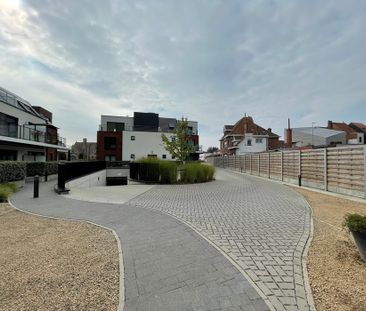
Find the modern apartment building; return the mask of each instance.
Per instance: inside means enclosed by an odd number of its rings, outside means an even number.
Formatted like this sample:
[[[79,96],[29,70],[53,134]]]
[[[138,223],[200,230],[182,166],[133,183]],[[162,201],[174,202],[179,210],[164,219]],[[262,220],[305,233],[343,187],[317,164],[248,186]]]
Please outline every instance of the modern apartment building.
[[[61,159],[66,159],[69,148],[66,147],[66,140],[58,136],[58,128],[52,124],[52,113],[44,108],[37,106],[33,106],[28,102],[17,95],[1,87],[0,88],[0,160],[38,161],[51,161]]]
[[[132,161],[144,157],[154,157],[169,160],[175,160],[165,149],[160,135],[164,133],[169,139],[174,140],[176,136],[171,132],[177,127],[177,119],[160,117],[155,113],[149,113],[135,112],[133,117],[125,116],[117,116],[101,115],[101,121],[100,128],[97,134],[97,159],[109,161]],[[192,144],[195,148],[196,152],[192,153],[190,158],[194,160],[198,160],[200,151],[198,129],[198,122],[194,121],[188,121],[188,142]]]
[[[253,118],[249,116],[245,116],[238,121],[237,121],[235,125],[224,125],[223,134],[222,138],[220,140],[220,153],[223,155],[241,155],[249,153],[260,152],[271,150],[275,150],[279,148],[279,136],[276,134],[269,128],[267,130],[254,123]]]

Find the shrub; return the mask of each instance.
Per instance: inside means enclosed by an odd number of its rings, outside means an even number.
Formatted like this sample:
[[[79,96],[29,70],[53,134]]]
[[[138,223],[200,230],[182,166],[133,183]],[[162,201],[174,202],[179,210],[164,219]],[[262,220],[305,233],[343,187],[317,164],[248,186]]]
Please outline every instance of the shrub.
[[[167,161],[160,161],[159,165],[160,177],[160,183],[165,184],[173,184],[177,182],[177,164],[173,162]]]
[[[58,164],[60,164],[56,161],[52,161],[54,162],[45,162],[45,170],[49,176],[50,175],[57,174],[58,172]]]
[[[345,216],[344,226],[347,228],[352,232],[358,232],[366,235],[366,215],[364,216],[363,216],[359,214],[349,214]]]
[[[22,180],[25,178],[26,169],[26,165],[25,162],[15,161],[1,161],[0,164],[0,184],[3,183]]]
[[[194,163],[189,163],[182,166],[181,182],[185,183],[189,183],[204,182],[211,181],[213,178],[215,170],[213,166],[204,165],[196,162]]]
[[[46,175],[45,174],[45,162],[26,162],[26,176],[28,177],[32,177],[37,175],[42,176]]]
[[[0,184],[0,202],[6,202],[8,198],[11,194],[17,190],[17,187],[15,183],[6,183],[4,184]]]

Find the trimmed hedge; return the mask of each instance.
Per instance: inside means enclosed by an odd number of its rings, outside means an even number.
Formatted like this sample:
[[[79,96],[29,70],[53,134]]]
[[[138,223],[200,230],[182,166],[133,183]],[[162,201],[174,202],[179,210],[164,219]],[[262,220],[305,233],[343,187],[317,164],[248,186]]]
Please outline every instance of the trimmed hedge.
[[[57,160],[52,162],[26,162],[26,176],[28,177],[32,177],[37,175],[40,176],[44,176],[46,172],[48,176],[49,175],[56,174],[58,173],[58,164]]]
[[[26,164],[25,162],[17,161],[0,161],[0,183],[5,183],[9,182],[22,180],[25,178],[26,170]]]
[[[9,196],[13,193],[17,191],[17,187],[15,183],[6,183],[4,184],[0,184],[0,202],[6,202]]]

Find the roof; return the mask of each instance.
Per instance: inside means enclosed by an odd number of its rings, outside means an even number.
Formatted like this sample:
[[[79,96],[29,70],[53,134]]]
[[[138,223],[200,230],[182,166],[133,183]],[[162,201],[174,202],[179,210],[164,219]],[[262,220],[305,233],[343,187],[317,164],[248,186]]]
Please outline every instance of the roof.
[[[37,117],[46,121],[48,119],[38,113],[32,106],[30,103],[17,95],[16,94],[9,91],[4,88],[0,87],[0,101],[24,111]]]
[[[267,130],[258,125],[254,123],[253,118],[249,116],[245,116],[238,121],[237,122],[233,127],[233,128],[230,133],[231,135],[236,134],[242,134],[251,133],[255,135],[267,135],[270,137],[278,137],[280,136],[274,133],[269,129]]]
[[[300,128],[292,128],[293,133],[301,133],[327,138],[327,137],[331,137],[336,135],[344,133],[343,131],[334,130],[321,127],[304,127]]]
[[[366,125],[362,123],[358,122],[352,122],[351,121],[350,126],[357,131],[363,132],[366,133]]]
[[[328,128],[335,130],[343,131],[343,132],[347,133],[347,139],[357,138],[357,132],[351,127],[345,123],[343,122],[337,122],[329,121],[328,124]]]

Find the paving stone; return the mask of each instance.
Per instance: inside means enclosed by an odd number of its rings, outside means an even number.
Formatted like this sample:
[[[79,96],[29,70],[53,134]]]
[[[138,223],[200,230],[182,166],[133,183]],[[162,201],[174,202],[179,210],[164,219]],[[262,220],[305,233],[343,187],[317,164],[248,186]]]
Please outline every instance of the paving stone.
[[[310,233],[311,214],[307,203],[303,197],[284,186],[249,176],[239,174],[224,170],[219,170],[216,181],[204,184],[188,185],[158,186],[131,200],[127,204],[157,210],[171,215],[191,225],[240,265],[250,279],[259,287],[261,292],[266,295],[276,296],[274,303],[278,310],[286,310],[287,306],[283,304],[279,298],[296,300],[296,289],[303,289],[297,291],[302,298],[305,290],[302,262],[302,253]],[[293,297],[288,295],[293,292]]]

